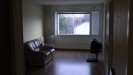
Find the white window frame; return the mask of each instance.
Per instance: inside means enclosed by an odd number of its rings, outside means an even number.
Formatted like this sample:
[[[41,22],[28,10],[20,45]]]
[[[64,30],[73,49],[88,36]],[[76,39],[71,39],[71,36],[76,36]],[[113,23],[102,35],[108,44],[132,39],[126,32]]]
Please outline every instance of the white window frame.
[[[55,35],[69,35],[67,36],[71,35],[74,36],[72,35],[77,36],[79,34],[59,34],[59,23],[58,25],[59,21],[58,14],[68,14],[72,13],[77,14],[75,13],[80,14],[82,14],[80,13],[85,14],[90,14],[90,35],[83,35],[86,36],[92,36],[92,12],[99,12],[99,34],[97,35],[100,35],[100,18],[101,20],[100,15],[100,11],[93,11],[89,12],[56,12],[55,15]],[[81,36],[82,36],[82,35],[81,34]]]

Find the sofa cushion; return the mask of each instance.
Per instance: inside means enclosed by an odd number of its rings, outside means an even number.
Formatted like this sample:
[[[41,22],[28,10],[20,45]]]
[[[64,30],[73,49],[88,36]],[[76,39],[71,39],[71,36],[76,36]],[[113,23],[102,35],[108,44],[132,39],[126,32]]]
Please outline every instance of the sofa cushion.
[[[48,51],[46,52],[50,51],[48,52],[54,52],[55,50],[53,45],[45,44],[40,40],[39,39],[35,39],[28,42],[28,44],[29,48],[33,51]]]
[[[34,39],[33,42],[37,48],[41,48],[39,47],[42,46],[42,42],[38,39]]]
[[[26,44],[28,44],[29,48],[31,48],[31,50],[36,51],[36,49],[35,44],[31,41],[30,41]]]

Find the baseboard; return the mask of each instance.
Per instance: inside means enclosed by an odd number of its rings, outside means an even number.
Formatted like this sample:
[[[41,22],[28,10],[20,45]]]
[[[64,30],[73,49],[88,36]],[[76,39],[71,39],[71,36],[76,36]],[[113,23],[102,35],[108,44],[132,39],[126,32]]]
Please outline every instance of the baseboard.
[[[78,51],[76,50],[81,51],[81,50],[84,51],[90,51],[90,49],[77,49],[65,48],[54,48],[57,50],[73,50]]]
[[[77,49],[65,48],[54,48],[57,50],[77,50],[82,51],[80,50],[85,51],[90,51],[90,49]],[[100,49],[100,53],[101,52],[104,50]]]

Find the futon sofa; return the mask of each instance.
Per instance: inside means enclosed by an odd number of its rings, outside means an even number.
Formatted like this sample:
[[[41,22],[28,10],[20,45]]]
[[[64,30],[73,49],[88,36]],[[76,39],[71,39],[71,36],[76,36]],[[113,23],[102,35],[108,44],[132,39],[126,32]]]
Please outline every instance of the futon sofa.
[[[43,66],[49,63],[53,58],[53,52],[55,51],[54,46],[47,44],[46,44],[39,39],[33,39],[35,40],[31,40],[24,43],[25,55],[25,59],[26,63],[30,66]]]

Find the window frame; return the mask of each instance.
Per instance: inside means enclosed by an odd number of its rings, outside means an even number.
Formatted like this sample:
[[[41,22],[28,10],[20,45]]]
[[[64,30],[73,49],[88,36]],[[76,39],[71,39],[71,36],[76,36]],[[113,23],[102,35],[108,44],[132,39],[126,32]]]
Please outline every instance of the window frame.
[[[100,18],[101,20],[100,15],[100,11],[91,11],[89,12],[56,12],[55,15],[55,34],[59,36],[92,36],[92,13],[95,12],[99,12],[99,31],[98,35],[93,35],[96,36],[100,35]],[[59,23],[58,25],[59,21],[58,14],[90,14],[90,34],[89,35],[81,34],[82,35],[78,34],[59,34]]]

